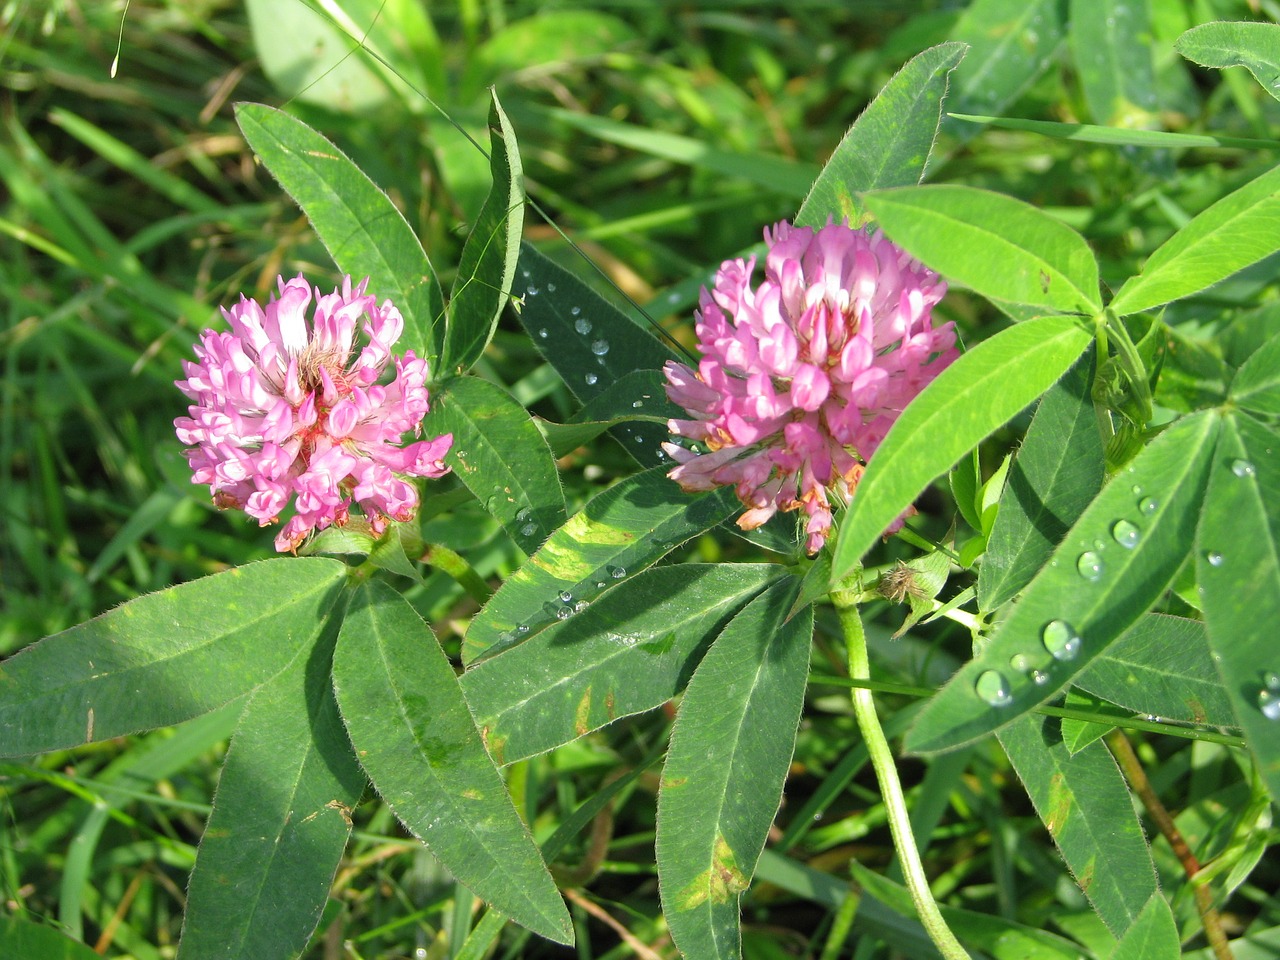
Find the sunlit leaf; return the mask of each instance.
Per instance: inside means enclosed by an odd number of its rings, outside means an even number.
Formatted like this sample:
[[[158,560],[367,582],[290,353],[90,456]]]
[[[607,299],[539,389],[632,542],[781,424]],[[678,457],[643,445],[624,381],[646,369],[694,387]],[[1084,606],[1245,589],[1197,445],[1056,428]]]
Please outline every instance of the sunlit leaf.
[[[1218,21],[1199,25],[1188,30],[1175,42],[1175,49],[1188,59],[1202,66],[1221,69],[1236,66],[1245,66],[1266,92],[1275,98],[1280,99],[1280,24],[1260,22],[1226,22]]]
[[[453,669],[426,624],[398,593],[374,580],[356,596],[341,631],[333,666],[333,681],[342,718],[362,766],[381,795],[405,826],[427,845],[444,867],[473,893],[520,924],[556,942],[573,943],[569,914],[473,723]]]

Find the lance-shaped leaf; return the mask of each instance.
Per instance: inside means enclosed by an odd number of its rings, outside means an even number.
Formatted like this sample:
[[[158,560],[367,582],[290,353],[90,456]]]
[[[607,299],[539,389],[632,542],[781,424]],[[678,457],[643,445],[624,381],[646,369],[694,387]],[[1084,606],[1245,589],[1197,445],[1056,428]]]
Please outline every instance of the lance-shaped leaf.
[[[430,410],[421,428],[427,436],[452,432],[453,444],[445,459],[455,474],[494,518],[501,522],[517,545],[529,553],[565,520],[566,512],[562,488],[550,449],[528,412],[501,387],[475,377],[451,378],[432,393]]]
[[[509,298],[516,265],[523,226],[525,197],[521,164],[514,132],[498,101],[496,92],[492,92],[492,102],[489,114],[491,189],[463,248],[451,296],[440,370],[461,373],[470,368],[481,355],[492,336],[504,306]]]
[[[368,291],[380,300],[390,299],[405,317],[405,331],[397,347],[410,348],[433,363],[439,352],[439,333],[434,329],[444,312],[443,296],[437,277],[417,237],[391,200],[334,144],[301,121],[263,104],[244,103],[236,105],[236,117],[247,142],[279,183],[303,210],[339,269],[356,280],[369,277]]]
[[[1028,203],[999,193],[958,185],[932,185],[875,191],[864,195],[866,205],[890,239],[938,273],[998,302],[1027,306],[1046,312],[1097,314],[1100,308],[1098,265],[1085,239],[1073,229]]]
[[[617,380],[635,370],[660,370],[666,361],[676,357],[671,350],[576,276],[527,244],[522,244],[514,292],[520,299],[519,317],[536,348],[554,368],[574,395],[587,404],[603,393]],[[649,467],[666,459],[659,445],[670,437],[668,430],[658,423],[635,422],[611,429],[611,435],[640,463]]]
[[[334,685],[342,717],[360,762],[379,793],[407,828],[427,845],[442,865],[477,896],[528,929],[563,944],[574,940],[566,908],[473,723],[453,669],[427,625],[397,592],[374,580],[356,596],[341,631],[333,666]]]
[[[470,624],[462,648],[464,662],[471,663],[479,656],[527,640],[571,614],[578,604],[595,602],[607,590],[648,567],[678,545],[723,521],[741,506],[730,488],[695,496],[682,495],[660,467],[624,479],[593,498],[583,509],[555,532],[530,560],[505,582]]]
[[[1019,592],[1045,563],[1074,520],[1100,490],[1105,472],[1104,452],[1089,388],[1094,351],[1090,349],[1076,362],[1075,366],[1044,394],[1012,464],[979,573],[977,587],[980,610],[993,611]]]
[[[1225,417],[1221,439],[1214,454],[1211,475],[1196,540],[1196,570],[1211,650],[1237,719],[1273,801],[1280,802],[1280,653],[1276,641],[1276,624],[1280,622],[1280,456],[1280,435],[1243,414]]]
[[[1066,5],[1059,0],[975,0],[967,5],[951,34],[951,40],[968,44],[971,49],[965,60],[954,72],[948,105],[952,113],[998,114],[1013,103],[1054,61],[1065,34]],[[948,120],[942,126],[947,133],[966,140],[979,133],[980,127]]]
[[[132,600],[92,620],[38,642],[0,664],[0,755],[18,756],[59,749],[177,723],[207,713],[257,688],[283,670],[299,651],[314,642],[337,595],[346,568],[335,560],[316,558],[264,560]]]
[[[1181,938],[1170,904],[1160,892],[1155,891],[1135,921],[1120,940],[1109,960],[1146,960],[1150,958],[1183,956],[1181,948]]]
[[[1065,317],[1048,317],[1020,323],[991,337],[966,352],[931,383],[903,412],[875,453],[840,524],[832,568],[832,583],[849,574],[876,540],[934,478],[949,470],[963,455],[1051,386],[1092,341],[1076,321]]]
[[[1107,485],[1084,512],[989,642],[923,709],[906,736],[908,750],[930,752],[958,747],[1004,726],[1055,695],[1137,621],[1163,593],[1192,548],[1218,424],[1218,416],[1207,413],[1179,420],[1148,446]]]
[[[1280,29],[1279,24],[1258,22],[1224,22],[1218,21],[1199,25],[1183,33],[1174,44],[1175,49],[1188,59],[1202,66],[1220,69],[1235,66],[1245,66],[1268,94],[1280,100]]]
[[[1148,125],[1155,119],[1153,112],[1156,108],[1156,83],[1151,44],[1135,42],[1135,37],[1150,35],[1151,25],[1146,3],[1136,3],[1131,0],[1072,0],[1070,12],[1070,46],[1080,84],[1093,119],[1099,124],[1124,127]]]
[[[1280,335],[1276,335],[1266,342],[1245,360],[1231,382],[1230,395],[1232,400],[1245,409],[1255,412],[1272,415],[1280,414]]]
[[[213,807],[192,872],[178,957],[182,960],[234,957],[291,957],[301,952],[318,922],[351,829],[350,814],[367,784],[339,718],[330,677],[338,620],[334,616],[316,645],[298,652],[291,666],[258,690],[241,716],[220,776]]]
[[[856,194],[871,189],[912,185],[921,182],[938,129],[949,76],[968,49],[962,43],[948,42],[928,49],[914,57],[889,81],[844,136],[810,190],[794,221],[797,226],[822,227],[830,219],[846,219],[855,227],[865,218]]]
[[[1126,785],[1113,759],[1102,743],[1092,743],[1072,756],[1063,742],[1056,719],[1037,716],[1026,716],[1000,730],[999,739],[1073,875],[1105,924],[1115,935],[1122,935],[1137,919],[1148,899],[1159,890],[1151,854]]]
[[[467,670],[460,682],[491,753],[501,763],[510,763],[567,743],[617,719],[656,707],[682,690],[713,637],[738,610],[772,580],[784,574],[783,567],[770,564],[681,565],[648,570],[629,579],[596,602],[521,644]],[[559,598],[551,595],[546,601],[559,604]]]
[[[1146,614],[1075,679],[1075,685],[1103,699],[1142,714],[1172,720],[1217,726],[1234,726],[1236,721],[1229,698],[1213,662],[1204,625],[1201,621],[1161,614]]]
[[[747,888],[776,813],[792,755],[806,685],[813,620],[811,607],[783,623],[797,593],[798,579],[794,578],[771,586],[732,620],[709,650],[688,685],[672,735],[660,788],[656,851],[664,913],[677,946],[685,956],[721,960],[740,957],[739,895]]]
[[[1193,219],[1158,248],[1149,258],[1139,274],[1126,281],[1110,306],[1119,316],[1136,313],[1197,293],[1280,249],[1280,168],[1274,168],[1215,203]]]

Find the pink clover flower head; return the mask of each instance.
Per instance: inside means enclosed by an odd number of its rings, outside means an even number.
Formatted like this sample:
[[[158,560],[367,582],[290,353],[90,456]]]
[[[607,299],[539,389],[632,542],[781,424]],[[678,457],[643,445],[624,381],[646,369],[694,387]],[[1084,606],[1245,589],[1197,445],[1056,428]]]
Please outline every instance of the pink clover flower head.
[[[346,523],[355,504],[376,536],[382,534],[390,520],[412,520],[419,503],[418,490],[403,477],[438,477],[449,471],[443,460],[453,442],[450,434],[400,445],[407,432],[417,437],[428,406],[427,363],[410,351],[398,356],[392,351],[403,330],[403,317],[393,304],[365,293],[367,279],[354,286],[346,276],[340,289],[324,296],[300,277],[278,280],[279,295],[263,306],[245,297],[224,314],[230,332],[205,330],[195,346],[196,362],[184,361],[186,379],[175,383],[192,401],[188,416],[173,421],[196,483],[208,484],[217,507],[241,509],[264,525],[275,523],[292,500],[296,510],[275,538],[276,550],[293,552],[311,533]]]
[[[831,529],[833,498],[844,504],[852,494],[867,462],[905,406],[957,356],[954,324],[933,325],[931,312],[946,292],[945,282],[878,232],[851,229],[846,223],[830,223],[821,229],[797,228],[784,221],[764,231],[768,247],[763,280],[752,287],[756,258],[723,262],[710,291],[703,288],[695,318],[702,358],[696,370],[672,360],[665,365],[667,395],[690,416],[668,422],[673,435],[699,443],[699,449],[668,442],[663,448],[678,464],[668,475],[689,492],[733,484],[747,511],[737,520],[742,529],[755,529],[779,511],[805,511],[808,552],[820,551]]]

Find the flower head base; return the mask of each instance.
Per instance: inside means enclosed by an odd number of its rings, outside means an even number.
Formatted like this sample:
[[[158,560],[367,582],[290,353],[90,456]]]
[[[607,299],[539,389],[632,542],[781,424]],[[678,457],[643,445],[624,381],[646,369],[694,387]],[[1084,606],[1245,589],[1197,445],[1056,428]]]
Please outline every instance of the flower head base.
[[[733,484],[747,510],[737,521],[742,529],[755,529],[780,510],[805,510],[808,552],[820,551],[832,524],[831,492],[847,502],[867,462],[905,406],[957,356],[953,323],[933,327],[930,311],[946,292],[945,283],[882,235],[831,223],[819,230],[797,228],[784,221],[766,230],[765,278],[752,290],[755,259],[724,262],[711,291],[702,290],[696,328],[703,357],[696,371],[672,360],[665,367],[668,397],[687,411],[692,419],[669,421],[672,434],[705,444],[705,453],[670,442],[663,447],[679,464],[668,474],[689,492]]]
[[[418,490],[401,476],[440,477],[448,471],[442,460],[452,444],[451,434],[399,446],[405,432],[417,434],[428,407],[427,363],[410,352],[394,357],[391,349],[403,331],[403,317],[388,300],[378,307],[374,296],[365,294],[366,279],[354,287],[347,276],[340,290],[324,296],[316,287],[311,318],[307,316],[314,292],[302,277],[278,281],[279,294],[264,307],[246,297],[224,314],[231,332],[205,331],[195,349],[198,362],[183,362],[187,379],[175,383],[193,402],[189,414],[173,422],[197,483],[209,485],[216,506],[242,509],[265,526],[275,521],[295,496],[296,511],[274,539],[278,551],[294,551],[311,532],[346,523],[353,503],[359,506],[375,536],[385,531],[389,519],[411,520],[418,506]],[[361,320],[365,343],[357,349],[356,326]]]

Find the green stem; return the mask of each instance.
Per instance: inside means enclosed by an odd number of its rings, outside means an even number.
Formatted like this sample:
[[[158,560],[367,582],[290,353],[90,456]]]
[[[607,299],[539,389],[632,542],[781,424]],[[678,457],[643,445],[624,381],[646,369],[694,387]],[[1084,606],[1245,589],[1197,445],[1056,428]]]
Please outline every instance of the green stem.
[[[944,920],[928,884],[910,823],[907,807],[891,750],[877,716],[872,693],[869,689],[854,687],[851,692],[854,712],[878,780],[887,813],[892,835],[910,893],[926,931],[946,960],[970,960],[970,956],[960,944]],[[869,680],[870,670],[865,633],[852,592],[839,591],[831,594],[847,643],[850,675],[854,681]]]

